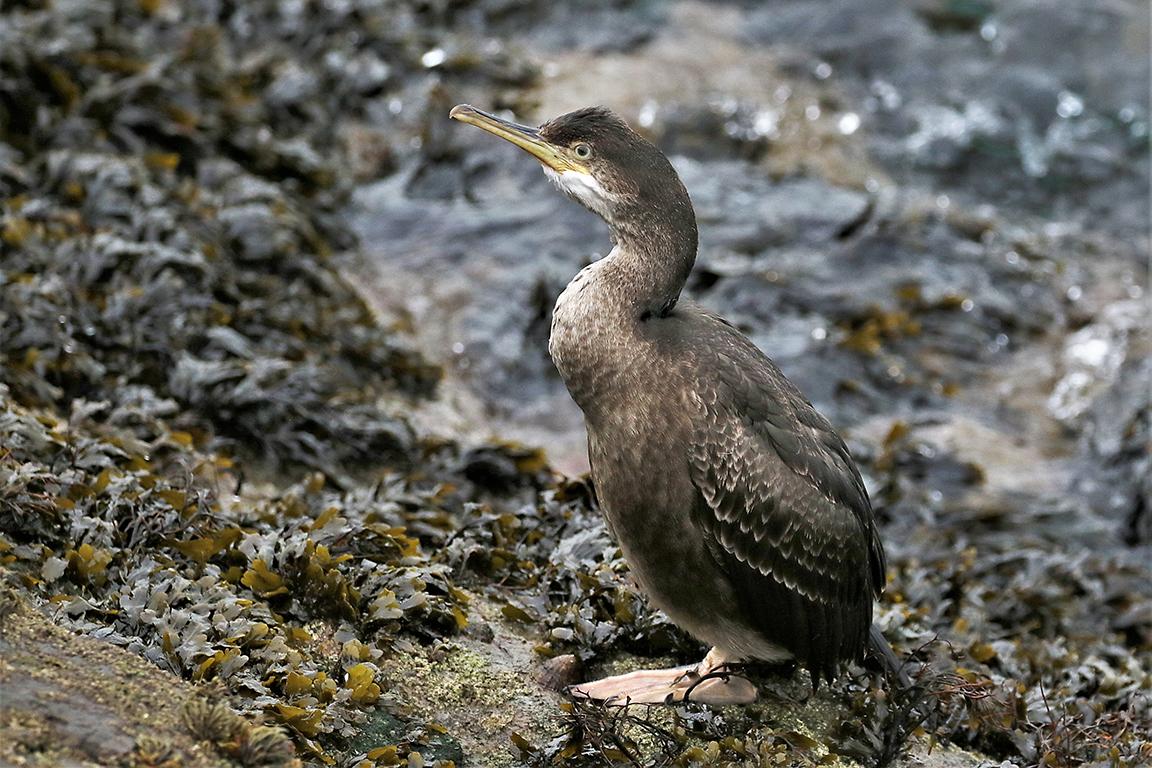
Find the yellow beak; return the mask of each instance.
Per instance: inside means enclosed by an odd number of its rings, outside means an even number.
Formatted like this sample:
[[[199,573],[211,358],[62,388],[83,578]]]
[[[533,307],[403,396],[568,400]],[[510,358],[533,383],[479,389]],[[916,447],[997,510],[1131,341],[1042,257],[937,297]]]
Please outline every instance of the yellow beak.
[[[475,126],[506,140],[519,147],[538,159],[542,163],[556,172],[575,171],[585,174],[589,173],[587,167],[572,157],[567,148],[555,146],[542,139],[538,129],[508,121],[465,104],[456,106],[450,112],[450,118]]]

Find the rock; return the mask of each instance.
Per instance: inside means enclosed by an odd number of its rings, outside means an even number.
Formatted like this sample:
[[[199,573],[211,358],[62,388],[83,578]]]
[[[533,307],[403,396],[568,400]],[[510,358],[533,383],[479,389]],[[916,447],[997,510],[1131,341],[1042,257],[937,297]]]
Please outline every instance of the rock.
[[[204,701],[206,693],[135,655],[105,642],[67,632],[16,597],[16,606],[8,608],[0,626],[0,719],[4,724],[5,739],[0,739],[0,761],[10,764],[73,766],[109,765],[153,755],[193,768],[214,768],[227,758],[207,743],[197,741],[185,726],[182,713],[186,702]]]

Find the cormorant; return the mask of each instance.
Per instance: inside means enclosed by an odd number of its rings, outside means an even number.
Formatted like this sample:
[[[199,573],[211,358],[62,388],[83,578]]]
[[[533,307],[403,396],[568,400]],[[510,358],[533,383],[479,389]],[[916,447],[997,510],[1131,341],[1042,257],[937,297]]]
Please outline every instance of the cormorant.
[[[697,225],[690,197],[667,157],[603,106],[576,110],[533,129],[465,105],[452,108],[450,117],[493,133],[535,156],[560,189],[608,222],[615,246],[607,256],[580,271],[556,300],[548,349],[573,399],[585,414],[592,477],[603,512],[642,592],[675,623],[712,647],[700,665],[630,673],[576,686],[573,694],[617,703],[692,700],[713,703],[754,702],[757,689],[730,666],[744,660],[800,661],[816,681],[831,677],[843,661],[860,659],[869,646],[889,665],[896,659],[872,621],[872,604],[885,584],[885,556],[864,484],[842,438],[769,358],[728,322],[680,295],[697,256]]]

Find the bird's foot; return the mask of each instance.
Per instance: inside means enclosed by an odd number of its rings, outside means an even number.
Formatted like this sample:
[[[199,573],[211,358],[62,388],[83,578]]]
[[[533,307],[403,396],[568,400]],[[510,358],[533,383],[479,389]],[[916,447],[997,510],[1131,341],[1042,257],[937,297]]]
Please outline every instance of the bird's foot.
[[[654,704],[689,701],[714,705],[747,704],[756,701],[758,697],[757,689],[749,680],[734,673],[730,662],[713,649],[701,664],[658,670],[643,670],[610,677],[572,687],[569,691],[573,697],[601,701],[612,706],[624,706],[635,703]]]

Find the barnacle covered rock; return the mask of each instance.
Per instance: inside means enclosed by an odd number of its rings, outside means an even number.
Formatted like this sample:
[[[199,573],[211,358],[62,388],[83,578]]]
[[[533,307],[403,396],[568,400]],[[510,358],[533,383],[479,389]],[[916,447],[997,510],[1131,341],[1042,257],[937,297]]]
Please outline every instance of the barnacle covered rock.
[[[171,744],[168,740],[152,735],[144,734],[136,738],[135,750],[131,762],[132,768],[178,768],[181,763]]]
[[[280,728],[272,726],[254,726],[242,731],[233,744],[227,750],[238,763],[246,768],[279,768],[300,765],[295,755],[295,748],[286,733]]]
[[[221,755],[196,742],[186,729],[182,714],[186,702],[202,701],[202,691],[134,654],[95,638],[79,636],[55,624],[26,602],[21,601],[0,625],[0,720],[4,723],[0,749],[0,761],[13,764],[42,765],[109,765],[141,768],[218,768],[223,762]],[[0,569],[0,578],[14,575]]]
[[[245,725],[243,719],[236,715],[226,703],[199,698],[191,698],[185,704],[182,712],[183,720],[189,731],[195,738],[217,744],[225,743],[236,739]]]

